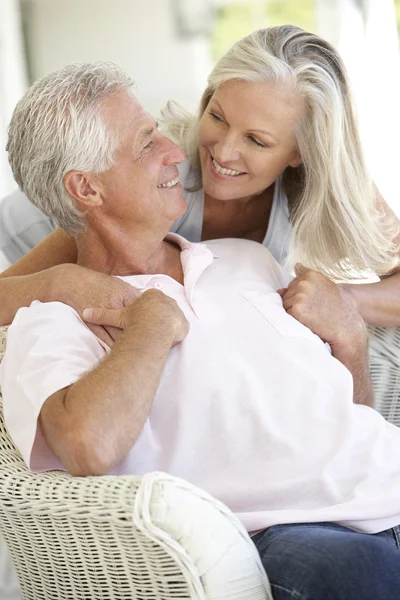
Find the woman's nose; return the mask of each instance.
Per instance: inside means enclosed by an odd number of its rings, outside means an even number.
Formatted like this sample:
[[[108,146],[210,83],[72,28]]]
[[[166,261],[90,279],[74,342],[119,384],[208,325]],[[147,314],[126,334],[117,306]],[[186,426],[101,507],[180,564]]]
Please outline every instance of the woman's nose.
[[[217,162],[222,163],[220,164],[228,163],[234,160],[238,160],[240,157],[240,153],[236,143],[234,139],[225,138],[224,140],[221,140],[214,144],[214,149],[213,156]]]

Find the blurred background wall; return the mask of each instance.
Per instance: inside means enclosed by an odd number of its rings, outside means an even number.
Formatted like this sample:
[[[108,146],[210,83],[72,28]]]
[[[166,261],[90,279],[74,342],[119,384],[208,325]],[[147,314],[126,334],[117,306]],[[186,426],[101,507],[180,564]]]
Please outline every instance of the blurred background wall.
[[[155,116],[168,99],[178,100],[188,108],[195,109],[206,83],[207,74],[216,60],[238,39],[256,28],[286,23],[291,23],[320,34],[331,42],[340,50],[349,70],[357,105],[364,147],[372,175],[383,195],[400,216],[400,196],[397,171],[400,167],[400,66],[398,33],[400,22],[400,0],[0,0],[0,199],[16,187],[9,168],[5,148],[7,127],[13,108],[29,83],[48,72],[72,62],[110,60],[125,68],[136,79],[140,100]],[[18,599],[17,585],[4,544],[0,541],[0,600]]]
[[[0,199],[14,187],[4,152],[6,127],[15,103],[27,84],[49,71],[75,61],[112,60],[131,73],[137,82],[139,96],[147,108],[156,115],[167,99],[174,98],[189,108],[195,108],[206,82],[207,75],[216,59],[236,40],[256,28],[285,23],[292,23],[322,35],[338,47],[347,64],[353,84],[366,153],[374,179],[389,203],[396,208],[400,206],[396,172],[400,154],[398,147],[400,135],[400,66],[398,34],[400,11],[400,0],[67,0],[1,0],[0,7]]]

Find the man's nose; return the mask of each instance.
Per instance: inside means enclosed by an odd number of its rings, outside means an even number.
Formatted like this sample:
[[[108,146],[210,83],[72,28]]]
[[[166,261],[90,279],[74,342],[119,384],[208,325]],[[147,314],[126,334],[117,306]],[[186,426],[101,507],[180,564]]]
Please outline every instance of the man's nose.
[[[164,159],[163,164],[166,165],[174,164],[178,164],[182,162],[186,159],[185,153],[180,149],[178,145],[168,138],[164,136],[164,141],[163,139],[164,147]]]

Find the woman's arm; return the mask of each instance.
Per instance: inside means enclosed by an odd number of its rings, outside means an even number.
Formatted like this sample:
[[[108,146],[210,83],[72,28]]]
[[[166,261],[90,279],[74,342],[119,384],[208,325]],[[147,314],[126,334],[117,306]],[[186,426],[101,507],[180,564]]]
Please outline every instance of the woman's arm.
[[[296,278],[292,280],[287,288],[278,291],[282,297],[283,305],[285,309],[289,314],[308,327],[323,340],[330,344],[333,356],[343,364],[349,370],[353,377],[353,399],[354,403],[373,406],[373,394],[368,365],[368,338],[366,326],[357,309],[356,303],[350,294],[344,289],[331,281],[321,273],[296,265]]]
[[[374,326],[400,326],[400,266],[390,274],[382,278],[380,282],[364,284],[344,284],[346,288],[351,294],[355,301],[360,314],[367,323]],[[384,214],[386,218],[396,224],[400,227],[400,221],[395,214],[387,204],[379,192],[377,190],[377,200],[378,210]],[[398,248],[398,254],[400,259],[400,232],[394,240]]]
[[[72,306],[80,315],[86,307],[100,307],[114,309],[119,309],[130,304],[136,300],[138,296],[137,290],[120,279],[76,265],[77,250],[74,239],[58,229],[14,265],[0,275],[0,325],[6,325],[11,323],[18,309],[24,306],[29,306],[33,300],[48,301],[59,301]],[[101,327],[91,326],[97,336],[110,345],[115,338],[111,334],[105,335]]]
[[[396,269],[393,273],[385,277],[380,282],[365,284],[345,284],[346,289],[350,292],[356,303],[359,312],[367,324],[375,326],[382,326],[393,327],[400,326],[400,269]]]
[[[0,325],[5,325],[11,323],[18,309],[23,306],[29,306],[33,300],[49,301],[56,299],[54,295],[56,287],[59,287],[60,299],[65,293],[64,286],[72,283],[66,278],[62,277],[62,273],[67,274],[60,266],[66,263],[75,263],[77,258],[77,250],[74,238],[58,229],[26,255],[0,275]]]
[[[9,277],[29,275],[49,268],[58,265],[68,263],[76,263],[77,257],[77,246],[74,238],[66,233],[62,229],[58,229],[47,237],[23,257],[5,271],[0,274],[0,279]]]

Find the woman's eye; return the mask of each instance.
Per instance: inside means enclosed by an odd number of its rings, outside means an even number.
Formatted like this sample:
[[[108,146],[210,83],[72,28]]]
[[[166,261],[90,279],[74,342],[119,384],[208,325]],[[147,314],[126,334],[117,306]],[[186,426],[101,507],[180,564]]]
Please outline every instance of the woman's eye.
[[[253,144],[254,143],[257,146],[262,148],[266,148],[267,146],[259,141],[255,138],[253,136],[249,136],[249,138]]]
[[[220,117],[216,114],[210,111],[209,113],[214,120],[221,122],[223,121],[221,117]]]

